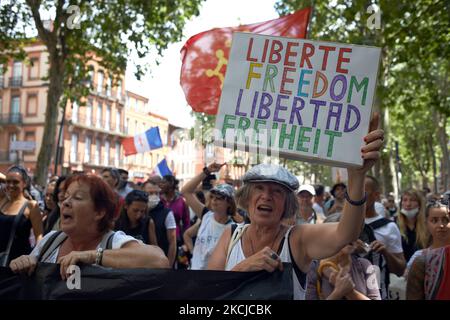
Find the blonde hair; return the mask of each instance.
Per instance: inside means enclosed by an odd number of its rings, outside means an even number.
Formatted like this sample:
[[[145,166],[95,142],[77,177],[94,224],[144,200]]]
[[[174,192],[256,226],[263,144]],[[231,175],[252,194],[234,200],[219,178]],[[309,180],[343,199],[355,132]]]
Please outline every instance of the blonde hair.
[[[401,197],[400,206],[400,212],[402,207],[403,196],[408,195],[410,196],[419,203],[419,211],[416,217],[415,227],[416,239],[416,243],[419,247],[424,248],[428,247],[429,241],[429,234],[427,229],[425,213],[425,200],[419,191],[413,189],[409,189],[404,192]],[[406,216],[399,212],[397,219],[397,224],[399,228],[401,235],[407,243],[408,240],[406,235],[407,227],[406,220],[407,220]]]
[[[281,219],[289,218],[295,216],[298,209],[298,202],[296,196],[294,192],[287,189],[286,187],[282,186],[285,192],[286,196],[284,207],[284,211]],[[249,204],[250,196],[252,193],[254,187],[254,183],[247,183],[242,187],[238,190],[237,194],[238,206],[249,212],[248,208]],[[251,215],[249,218],[251,219]]]

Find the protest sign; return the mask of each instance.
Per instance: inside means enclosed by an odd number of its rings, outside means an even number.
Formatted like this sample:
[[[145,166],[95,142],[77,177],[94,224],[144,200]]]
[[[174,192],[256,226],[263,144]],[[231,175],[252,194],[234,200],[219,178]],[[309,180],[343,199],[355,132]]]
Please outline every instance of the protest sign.
[[[370,120],[381,50],[374,47],[297,39],[236,32],[234,36],[215,127],[215,141],[216,145],[254,152],[271,152],[287,158],[304,160],[338,166],[361,166],[363,162],[360,150],[364,144],[363,137],[367,134]]]

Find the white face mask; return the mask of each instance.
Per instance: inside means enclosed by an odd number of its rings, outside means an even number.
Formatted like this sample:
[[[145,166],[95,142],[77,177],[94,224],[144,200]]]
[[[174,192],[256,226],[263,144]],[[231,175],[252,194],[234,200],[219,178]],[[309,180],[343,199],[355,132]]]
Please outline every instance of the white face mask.
[[[157,206],[160,201],[160,197],[157,195],[150,195],[148,198],[148,205],[149,209],[152,209]]]
[[[411,209],[412,210],[407,210],[402,208],[401,211],[401,213],[405,215],[408,218],[413,218],[418,214],[419,210],[419,208]]]

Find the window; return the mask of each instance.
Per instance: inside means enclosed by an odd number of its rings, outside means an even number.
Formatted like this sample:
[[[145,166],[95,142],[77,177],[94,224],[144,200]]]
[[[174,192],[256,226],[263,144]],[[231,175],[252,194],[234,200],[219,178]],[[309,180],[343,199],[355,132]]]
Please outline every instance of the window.
[[[109,131],[110,129],[111,113],[111,106],[109,105],[106,106],[105,123],[105,130]]]
[[[120,80],[118,81],[117,92],[117,98],[120,100],[122,96],[122,81]]]
[[[106,94],[109,98],[111,95],[112,80],[111,77],[108,77],[106,87]]]
[[[94,87],[94,70],[92,66],[89,66],[88,77],[89,85],[92,90]]]
[[[10,150],[9,155],[9,161],[14,162],[18,159],[18,153],[19,152]],[[13,133],[11,134],[10,135],[10,146],[13,141],[17,141],[17,134]]]
[[[88,136],[87,135],[85,142],[84,163],[88,163],[90,162],[92,138]]]
[[[78,104],[75,100],[72,104],[72,120],[75,124],[76,123],[78,122],[78,118],[79,108]]]
[[[72,133],[71,141],[70,158],[70,162],[75,163],[73,162],[77,162],[78,141],[78,134],[74,133]]]
[[[136,119],[135,121],[134,134],[139,134],[138,129],[138,122]]]
[[[26,110],[26,114],[30,116],[35,115],[37,115],[37,106],[38,102],[37,95],[35,94],[29,94],[27,97],[27,103]]]
[[[35,136],[35,132],[33,131],[27,131],[29,132],[25,132],[25,141],[31,142],[35,142],[36,140]],[[23,152],[29,155],[33,155],[35,152],[35,150],[31,150],[33,151],[26,151]]]
[[[86,108],[86,124],[87,126],[91,126],[92,124],[92,101],[93,100],[89,99]]]
[[[29,74],[28,76],[30,80],[37,79],[39,78],[39,59],[37,58],[32,58],[30,61],[31,63],[29,67]]]
[[[115,127],[116,132],[120,132],[121,115],[121,112],[118,110],[116,110],[116,118],[115,122],[116,128]]]
[[[115,158],[114,165],[115,167],[119,167],[120,153],[120,144],[121,143],[117,142],[115,144]]]
[[[105,143],[105,150],[103,162],[105,166],[109,166],[110,156],[110,141],[106,140]]]
[[[129,130],[129,118],[127,118],[125,124],[125,134],[127,134],[128,136]]]
[[[11,98],[11,114],[19,114],[20,112],[20,98],[19,96],[15,96]]]
[[[98,128],[102,128],[102,109],[103,107],[101,103],[98,103],[97,108],[96,123],[96,127]]]
[[[98,93],[102,93],[103,91],[103,83],[104,75],[102,71],[100,71],[98,72],[97,87],[97,91]]]
[[[13,78],[17,79],[22,77],[22,62],[18,61],[15,61],[13,65]]]
[[[96,141],[95,157],[94,161],[96,165],[99,165],[100,163],[101,145],[101,140],[97,138]]]

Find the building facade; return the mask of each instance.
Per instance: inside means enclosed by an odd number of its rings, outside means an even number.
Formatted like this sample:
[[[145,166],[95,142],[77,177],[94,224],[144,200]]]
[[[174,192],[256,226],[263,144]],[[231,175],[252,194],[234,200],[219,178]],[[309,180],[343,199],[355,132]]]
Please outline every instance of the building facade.
[[[153,127],[158,127],[160,132],[163,148],[158,149],[147,152],[129,156],[123,158],[123,166],[129,173],[129,179],[136,182],[146,180],[160,161],[162,161],[169,151],[168,142],[168,119],[151,112],[148,102],[148,98],[139,95],[130,91],[126,91],[126,101],[124,117],[125,121],[125,133],[129,136],[134,136],[142,133]]]
[[[124,74],[113,82],[112,76],[94,58],[89,61],[91,93],[80,103],[69,101],[64,112],[62,108],[59,110],[57,132],[55,136],[55,146],[60,143],[51,154],[59,153],[57,169],[54,164],[54,155],[49,174],[65,174],[76,171],[98,173],[105,167],[113,167],[124,168],[131,171],[130,177],[144,178],[151,173],[156,165],[167,152],[167,147],[148,153],[124,158],[122,139],[140,133],[153,126],[159,126],[163,145],[167,146],[168,123],[167,119],[150,112],[147,99],[125,90]],[[12,164],[22,164],[32,175],[35,170],[44,130],[49,82],[43,79],[48,75],[48,53],[45,46],[38,42],[33,42],[24,49],[27,54],[27,61],[8,61],[6,68],[0,68],[0,172],[4,172]],[[12,141],[25,141],[36,145],[34,149],[26,151],[12,151]],[[61,139],[58,132],[62,126]]]

